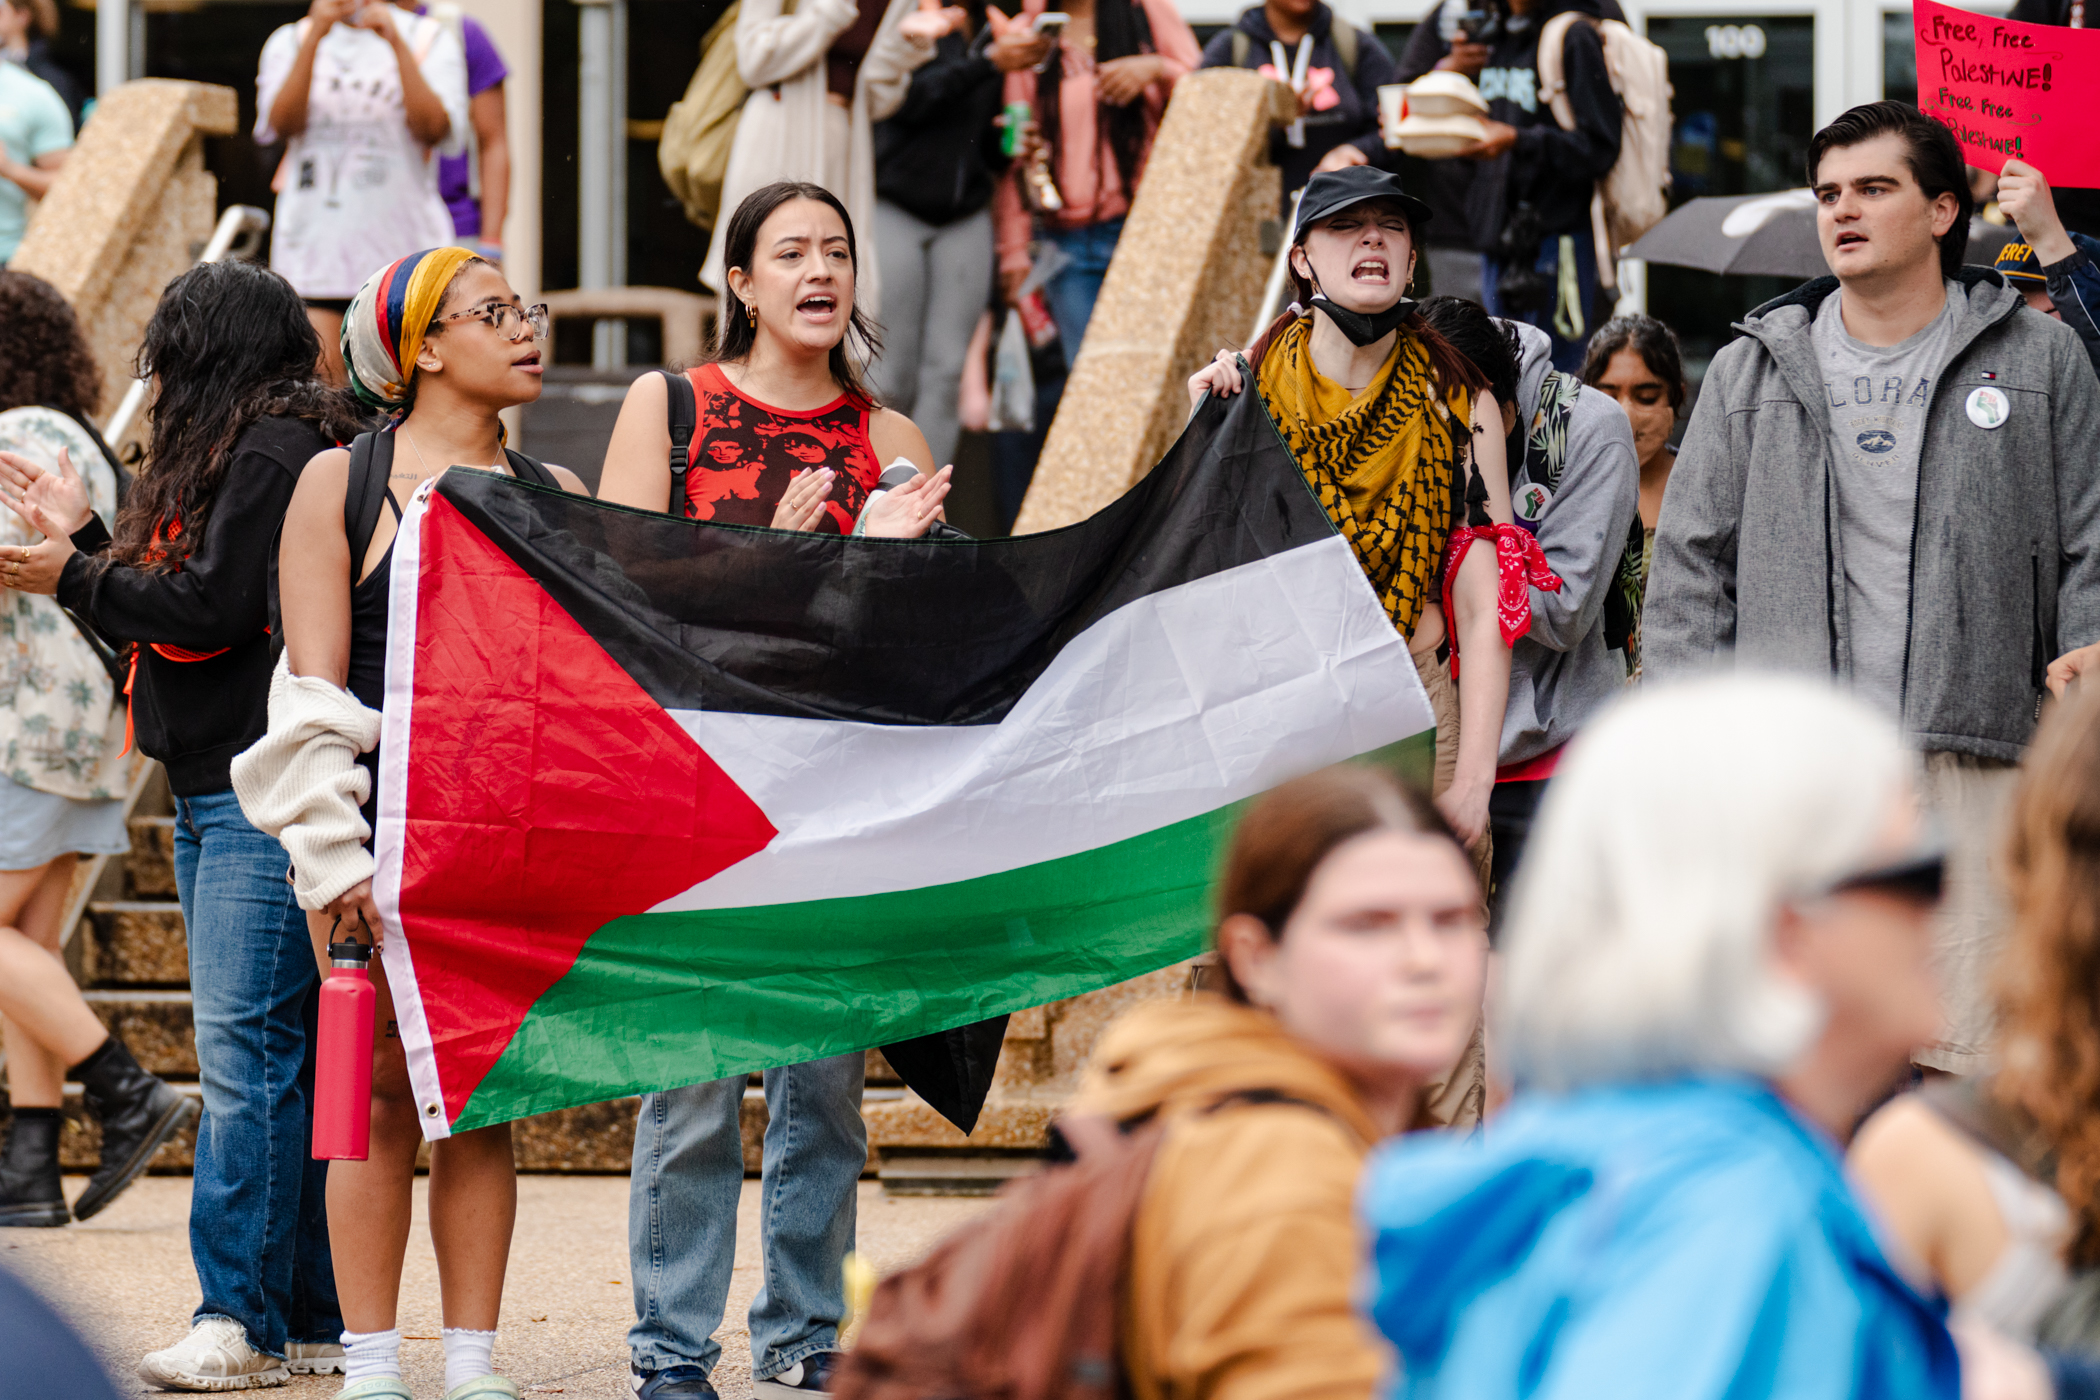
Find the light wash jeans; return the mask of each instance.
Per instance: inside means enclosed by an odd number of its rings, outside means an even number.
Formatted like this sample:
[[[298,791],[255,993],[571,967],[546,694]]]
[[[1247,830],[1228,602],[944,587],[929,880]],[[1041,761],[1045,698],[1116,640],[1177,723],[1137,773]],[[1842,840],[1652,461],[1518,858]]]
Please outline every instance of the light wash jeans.
[[[232,790],[175,799],[174,869],[185,920],[203,1110],[197,1133],[189,1240],[203,1298],[193,1317],[226,1317],[241,1322],[256,1349],[282,1357],[288,1341],[335,1341],[342,1331],[327,1231],[325,1188],[327,1164],[310,1159],[310,1106],[314,1069],[312,1049],[319,980],[305,920],[287,880],[288,856],[278,841],[248,824]]]
[[[628,1334],[633,1366],[644,1373],[692,1364],[711,1374],[722,1349],[712,1336],[724,1317],[733,1268],[743,1165],[738,1116],[747,1078],[739,1076],[644,1096],[638,1116],[630,1190],[630,1262],[637,1319]],[[764,1072],[769,1122],[764,1140],[760,1232],[763,1278],[748,1315],[753,1379],[766,1379],[817,1353],[837,1350],[837,1328],[844,1315],[843,1260],[855,1240],[858,1180],[867,1160],[867,1131],[860,1112],[866,1056],[854,1053]]]
[[[935,468],[952,463],[959,434],[958,397],[972,335],[986,307],[993,271],[993,229],[988,209],[943,225],[928,224],[892,202],[878,201],[876,211],[877,247],[883,279],[883,355],[869,367],[885,405],[913,419],[927,439]]]
[[[1073,260],[1044,286],[1045,297],[1058,328],[1068,368],[1075,364],[1107,270],[1126,220],[1120,217],[1072,230],[1045,228],[1041,236],[1055,244]]]

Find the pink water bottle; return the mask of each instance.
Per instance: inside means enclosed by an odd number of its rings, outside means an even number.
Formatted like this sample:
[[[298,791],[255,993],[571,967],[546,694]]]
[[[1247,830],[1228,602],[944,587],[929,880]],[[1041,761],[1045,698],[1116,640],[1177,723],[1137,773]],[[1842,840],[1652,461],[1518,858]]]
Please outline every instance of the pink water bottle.
[[[318,1160],[364,1160],[368,1157],[376,992],[367,975],[372,946],[356,942],[330,942],[331,971],[320,991],[314,1104],[312,1115],[313,1157]]]

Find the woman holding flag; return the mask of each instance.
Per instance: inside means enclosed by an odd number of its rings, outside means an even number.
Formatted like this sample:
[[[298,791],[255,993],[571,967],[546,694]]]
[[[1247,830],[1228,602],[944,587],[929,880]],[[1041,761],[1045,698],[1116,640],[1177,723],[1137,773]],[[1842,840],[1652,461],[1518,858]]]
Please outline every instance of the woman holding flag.
[[[1486,872],[1485,833],[1509,683],[1511,643],[1528,627],[1528,592],[1509,578],[1550,588],[1534,540],[1511,523],[1502,414],[1479,371],[1421,319],[1405,293],[1414,276],[1416,233],[1431,211],[1392,175],[1364,165],[1314,175],[1301,198],[1290,264],[1298,303],[1244,352],[1225,351],[1188,381],[1192,403],[1208,392],[1230,395],[1244,387],[1240,356],[1311,486],[1352,549],[1410,648],[1437,716],[1436,802]],[[1498,571],[1502,591],[1525,598],[1519,626],[1498,610]],[[1490,544],[1486,552],[1466,548],[1477,539]]]
[[[500,272],[465,249],[441,248],[405,256],[367,279],[346,315],[341,349],[353,394],[396,419],[387,429],[319,454],[305,467],[285,520],[280,567],[285,654],[270,682],[270,732],[232,764],[235,787],[252,821],[280,838],[291,855],[293,882],[318,947],[367,929],[376,943],[384,934],[372,891],[378,733],[385,677],[390,573],[403,501],[454,463],[581,492],[575,475],[505,450],[499,412],[540,395],[545,308],[524,308]],[[411,1400],[400,1374],[397,1306],[421,1133],[400,1039],[390,1032],[374,1043],[370,1158],[333,1163],[329,1179],[329,1217],[344,1324],[346,1398]],[[441,1273],[447,1400],[518,1396],[515,1385],[492,1373],[491,1355],[515,1209],[515,1181],[509,1128],[501,1125],[450,1137],[432,1147],[430,1182],[431,1230]],[[391,1025],[394,1012],[384,972],[374,964],[378,1025]],[[346,518],[347,502],[367,502],[354,521]]]
[[[716,351],[679,380],[652,371],[630,386],[600,477],[602,499],[694,519],[815,532],[917,538],[939,520],[952,469],[927,474],[932,458],[924,436],[905,415],[880,407],[857,367],[879,350],[879,334],[858,300],[859,245],[844,204],[820,186],[783,180],[744,199],[723,230],[727,291]],[[630,1232],[637,1321],[628,1334],[638,1400],[709,1397],[733,1266],[742,1165],[738,1115],[747,1078],[734,1077],[643,1096],[635,1140]],[[860,1108],[866,1057],[853,1053],[766,1071],[764,1283],[749,1316],[754,1390],[763,1396],[827,1390],[844,1312],[843,1260],[854,1239],[858,1182],[868,1152]],[[691,432],[680,489],[671,470],[673,389],[684,399]]]

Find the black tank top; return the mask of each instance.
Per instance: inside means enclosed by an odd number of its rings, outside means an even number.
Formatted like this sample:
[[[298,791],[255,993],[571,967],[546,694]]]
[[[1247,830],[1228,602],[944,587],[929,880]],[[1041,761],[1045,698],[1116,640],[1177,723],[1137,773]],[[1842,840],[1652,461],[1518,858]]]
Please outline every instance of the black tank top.
[[[383,708],[392,558],[398,538],[401,509],[389,486],[384,502],[396,521],[396,537],[370,574],[353,585],[350,601],[351,640],[346,688],[363,704],[376,711]],[[376,832],[376,811],[378,791],[378,749],[359,756],[371,776],[370,795],[361,810],[367,825]]]

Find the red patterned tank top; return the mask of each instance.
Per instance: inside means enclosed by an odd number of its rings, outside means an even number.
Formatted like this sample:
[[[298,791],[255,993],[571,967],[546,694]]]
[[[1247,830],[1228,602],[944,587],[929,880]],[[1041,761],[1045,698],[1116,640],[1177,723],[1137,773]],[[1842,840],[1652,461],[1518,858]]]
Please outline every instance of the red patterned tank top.
[[[791,411],[767,406],[735,390],[717,364],[706,364],[686,371],[696,393],[697,413],[685,484],[694,518],[727,523],[769,526],[777,506],[796,472],[829,466],[837,477],[817,531],[850,534],[870,491],[878,485],[881,468],[868,434],[869,410],[847,394],[815,411]]]

